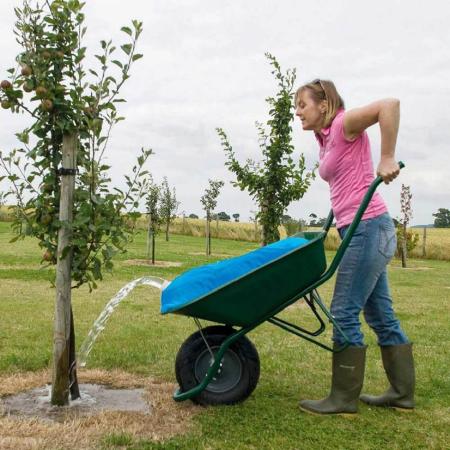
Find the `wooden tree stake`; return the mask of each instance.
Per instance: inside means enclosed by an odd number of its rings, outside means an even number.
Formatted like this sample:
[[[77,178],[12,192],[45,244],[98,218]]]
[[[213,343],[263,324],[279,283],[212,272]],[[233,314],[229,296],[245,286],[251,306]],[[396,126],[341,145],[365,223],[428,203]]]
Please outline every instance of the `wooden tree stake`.
[[[56,276],[56,293],[54,327],[53,372],[53,377],[51,399],[51,404],[60,406],[69,404],[69,362],[71,318],[71,274],[72,252],[63,251],[70,245],[72,232],[70,226],[72,222],[73,206],[73,197],[75,178],[75,174],[61,174],[60,207],[59,217],[62,225],[59,231],[58,240]],[[62,157],[62,169],[76,169],[76,157],[77,141],[75,133],[63,136]]]

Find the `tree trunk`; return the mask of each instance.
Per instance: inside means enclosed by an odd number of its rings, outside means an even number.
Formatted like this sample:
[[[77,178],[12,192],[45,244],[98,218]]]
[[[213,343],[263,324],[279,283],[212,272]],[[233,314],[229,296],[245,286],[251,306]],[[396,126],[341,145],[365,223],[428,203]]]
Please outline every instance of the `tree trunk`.
[[[151,224],[151,220],[149,219],[148,227],[147,232],[147,259],[150,260],[151,258],[151,245],[152,233]]]
[[[407,258],[407,235],[406,224],[403,225],[402,242],[402,264],[402,268],[406,268],[407,266],[407,262],[406,264]]]
[[[422,257],[425,258],[426,256],[426,237],[427,229],[425,226],[423,229],[423,234],[422,251]]]
[[[209,256],[211,253],[211,246],[210,227],[210,221],[207,213],[206,222],[205,232],[206,242],[206,256]]]
[[[76,362],[75,339],[74,322],[73,315],[72,306],[70,309],[70,334],[69,357],[69,377],[71,400],[75,400],[81,397],[77,377],[77,366]]]
[[[151,235],[152,243],[152,257],[151,255],[152,261],[153,266],[155,263],[155,234],[156,233],[152,232],[152,237]]]
[[[58,237],[56,280],[56,293],[54,327],[53,370],[53,377],[51,399],[51,404],[60,406],[69,404],[69,394],[70,386],[69,382],[70,362],[71,309],[71,274],[72,250],[66,250],[70,245],[72,232],[71,228],[73,208],[73,195],[75,180],[75,174],[65,175],[61,174],[60,205],[60,220],[63,225],[59,230]],[[63,136],[62,157],[62,169],[76,169],[76,154],[77,140],[74,134]],[[72,338],[74,342],[74,332]]]
[[[263,224],[262,229],[262,246],[266,246],[267,245],[276,242],[280,240],[280,233],[279,235],[278,227],[273,228],[275,227],[272,225],[267,225]]]
[[[211,221],[209,221],[208,224],[208,255],[211,255],[212,251],[212,247],[211,242],[212,244],[211,226]]]
[[[169,231],[170,221],[168,220],[166,224],[165,238],[167,242],[168,240],[169,242]]]

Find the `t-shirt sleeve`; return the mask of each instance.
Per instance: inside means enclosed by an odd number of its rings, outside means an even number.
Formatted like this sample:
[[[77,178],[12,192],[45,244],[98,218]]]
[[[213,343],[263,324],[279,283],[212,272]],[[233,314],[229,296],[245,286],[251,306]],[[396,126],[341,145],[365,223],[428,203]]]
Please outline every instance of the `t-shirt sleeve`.
[[[355,143],[357,140],[361,138],[361,136],[357,136],[354,140],[350,140],[345,137],[344,130],[344,121],[345,113],[342,114],[339,114],[334,120],[332,125],[334,138],[339,145],[346,145]]]

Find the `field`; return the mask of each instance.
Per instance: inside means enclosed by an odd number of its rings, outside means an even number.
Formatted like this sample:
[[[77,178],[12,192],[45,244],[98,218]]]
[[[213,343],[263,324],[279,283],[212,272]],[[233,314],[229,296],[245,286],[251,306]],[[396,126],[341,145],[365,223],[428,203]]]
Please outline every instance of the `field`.
[[[424,228],[412,228],[409,230],[418,235],[418,241],[410,256],[416,258],[444,260],[450,261],[450,228],[445,229],[427,228],[426,232],[425,247],[423,244]],[[236,240],[250,242],[259,242],[261,233],[260,225],[254,223],[217,221],[213,220],[211,224],[211,232],[213,238]],[[170,227],[170,233],[189,236],[200,237],[205,235],[205,219],[194,219],[177,217],[172,223]],[[336,250],[340,241],[336,229],[331,229],[326,241],[326,248],[329,250]],[[0,206],[0,221],[11,221],[13,208],[6,206]],[[284,237],[295,232],[297,227],[291,227],[295,230],[287,230],[284,225],[279,227],[280,236]],[[137,227],[143,231],[147,229],[147,218],[143,216],[138,220]],[[308,227],[303,230],[319,230],[319,228]],[[164,234],[163,229],[160,234]]]
[[[450,261],[450,228],[427,228],[426,232],[425,251],[424,256],[423,239],[423,228],[411,228],[410,231],[417,234],[419,238],[415,249],[412,251],[411,256],[416,258],[435,259]],[[259,240],[260,232],[260,227],[252,223],[213,221],[211,227],[213,237],[227,239],[240,240],[252,242]],[[205,235],[205,220],[199,219],[188,219],[176,218],[173,223],[170,229],[173,233],[200,237]],[[339,244],[339,238],[336,229],[331,229],[326,242],[326,248],[329,250],[335,250]],[[143,216],[139,222],[139,227],[144,230],[146,227],[146,220]],[[287,236],[287,231],[283,225],[279,229],[281,237]],[[306,227],[306,230],[319,230],[319,228]]]
[[[404,328],[414,344],[417,374],[416,411],[407,414],[360,405],[360,414],[353,419],[311,416],[298,411],[298,400],[302,398],[318,398],[328,392],[330,373],[330,358],[327,352],[266,323],[248,335],[259,351],[261,362],[261,378],[255,391],[246,402],[232,407],[200,408],[190,418],[190,425],[181,434],[157,442],[131,431],[120,431],[120,426],[111,426],[110,430],[96,435],[96,440],[77,448],[128,449],[258,449],[416,449],[449,449],[450,435],[449,321],[450,303],[450,263],[446,261],[411,259],[409,269],[401,269],[398,259],[392,262],[389,271],[396,310]],[[33,239],[10,244],[9,224],[0,222],[0,275],[2,288],[0,295],[0,379],[23,379],[46,371],[51,366],[53,306],[55,294],[48,281],[52,271],[39,268],[40,252]],[[153,377],[161,383],[174,383],[174,358],[180,345],[196,327],[188,318],[174,315],[164,316],[159,315],[159,293],[152,288],[138,287],[116,310],[96,344],[84,370],[98,370],[104,373],[127,373],[130,379]],[[188,268],[223,258],[241,254],[257,247],[256,243],[235,240],[213,239],[211,257],[204,256],[204,237],[172,235],[169,242],[165,242],[163,233],[157,239],[157,260],[181,263],[180,267],[136,265],[133,261],[145,259],[145,236],[143,231],[124,255],[117,258],[113,274],[107,274],[97,290],[90,294],[85,287],[73,291],[73,304],[78,346],[87,334],[93,322],[109,299],[127,282],[144,275],[154,275],[169,279]],[[385,387],[385,380],[374,335],[363,325],[369,346],[364,391],[379,392]],[[311,324],[302,303],[283,312],[282,317],[297,323]],[[187,404],[173,404],[169,392],[160,401],[182,413]],[[328,304],[331,296],[333,280],[319,290]],[[0,418],[0,438],[5,432],[4,419]],[[4,383],[0,387],[0,396],[8,393]],[[31,436],[31,431],[25,429],[24,436]],[[435,230],[426,237],[431,241]],[[330,340],[328,331],[323,339]]]

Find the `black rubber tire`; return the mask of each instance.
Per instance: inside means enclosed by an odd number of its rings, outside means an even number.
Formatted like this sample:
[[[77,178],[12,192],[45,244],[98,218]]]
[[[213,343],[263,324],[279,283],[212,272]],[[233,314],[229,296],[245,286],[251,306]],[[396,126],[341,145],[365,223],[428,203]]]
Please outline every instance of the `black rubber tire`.
[[[253,344],[247,337],[243,336],[232,344],[227,350],[223,358],[224,367],[221,371],[198,396],[191,399],[194,403],[204,405],[229,405],[244,401],[255,389],[259,379],[260,371],[260,364],[258,352]],[[211,357],[199,330],[193,334],[182,344],[177,355],[175,365],[176,377],[182,392],[186,392],[199,384],[202,380],[205,372],[210,363]],[[235,332],[230,326],[210,326],[201,330],[213,352],[217,351],[220,346],[229,335]]]

